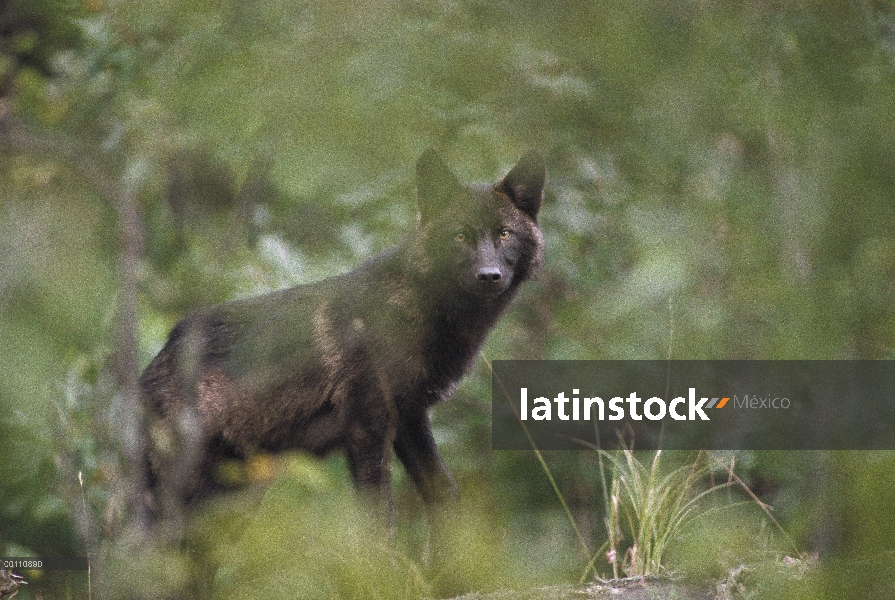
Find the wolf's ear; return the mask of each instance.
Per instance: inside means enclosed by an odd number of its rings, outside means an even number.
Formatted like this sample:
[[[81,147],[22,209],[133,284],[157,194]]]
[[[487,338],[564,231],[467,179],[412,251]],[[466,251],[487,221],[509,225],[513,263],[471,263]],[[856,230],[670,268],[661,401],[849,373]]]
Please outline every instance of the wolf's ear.
[[[417,200],[420,217],[423,222],[430,220],[448,205],[452,199],[462,192],[462,186],[454,175],[442,161],[434,149],[430,148],[424,152],[417,162],[416,169]]]
[[[523,156],[501,182],[498,183],[498,188],[509,195],[517,207],[531,217],[535,219],[542,203],[546,172],[544,160],[538,151],[532,150]]]

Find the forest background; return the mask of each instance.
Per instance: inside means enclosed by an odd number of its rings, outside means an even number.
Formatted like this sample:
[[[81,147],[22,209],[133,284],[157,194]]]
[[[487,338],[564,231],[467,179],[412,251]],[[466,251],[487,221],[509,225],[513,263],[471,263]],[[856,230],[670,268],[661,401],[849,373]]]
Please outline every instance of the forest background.
[[[527,287],[482,352],[489,359],[895,359],[895,5],[891,2],[643,1],[256,1],[0,0],[0,555],[84,555],[85,547],[115,551],[104,539],[121,518],[119,482],[132,430],[128,420],[134,381],[178,318],[197,307],[323,278],[397,242],[415,224],[413,165],[424,149],[435,146],[462,180],[494,181],[529,148],[540,148],[548,163],[548,190],[540,218],[547,244],[544,272]],[[888,452],[752,452],[720,455],[773,510],[788,540],[762,542],[769,524],[758,509],[702,519],[677,567],[711,576],[762,557],[823,556],[799,597],[890,597],[895,576],[895,454]],[[490,450],[490,374],[482,361],[450,402],[432,411],[440,447],[463,492],[468,521],[463,588],[482,589],[576,581],[596,554],[590,575],[612,573],[598,550],[607,538],[598,455],[589,451],[543,454],[581,535],[579,539],[536,455]],[[338,458],[319,466],[295,458],[292,469],[275,480],[263,507],[268,519],[325,514],[331,498],[346,495],[347,479]],[[269,546],[250,534],[220,577],[225,597],[287,574],[310,591],[333,580],[295,560],[271,567]],[[396,467],[399,538],[410,549],[424,545],[419,504]],[[80,575],[42,574],[47,598],[85,585]],[[127,574],[128,586],[150,585]],[[309,536],[293,523],[288,534]]]

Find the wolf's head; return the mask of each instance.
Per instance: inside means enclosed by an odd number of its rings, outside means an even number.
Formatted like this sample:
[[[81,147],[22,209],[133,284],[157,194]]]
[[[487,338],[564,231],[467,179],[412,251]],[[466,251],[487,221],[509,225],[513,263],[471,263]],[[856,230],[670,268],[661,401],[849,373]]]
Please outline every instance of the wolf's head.
[[[430,276],[434,285],[441,289],[449,287],[461,290],[465,294],[489,300],[498,298],[511,299],[519,284],[535,272],[542,262],[543,238],[537,223],[537,215],[541,205],[545,180],[545,164],[539,153],[532,151],[521,158],[505,177],[493,184],[461,184],[433,150],[427,150],[417,162],[416,175],[419,213],[414,257],[420,261],[416,268]]]

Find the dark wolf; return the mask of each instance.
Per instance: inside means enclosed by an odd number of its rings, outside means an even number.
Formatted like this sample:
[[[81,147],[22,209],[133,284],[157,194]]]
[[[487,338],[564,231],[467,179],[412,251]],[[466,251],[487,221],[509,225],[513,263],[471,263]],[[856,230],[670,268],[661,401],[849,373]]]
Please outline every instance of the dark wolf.
[[[173,501],[187,506],[223,487],[217,477],[220,462],[295,449],[322,456],[335,449],[344,450],[351,475],[357,487],[390,502],[390,457],[393,449],[426,503],[432,505],[456,495],[456,485],[435,446],[427,409],[448,397],[476,360],[478,351],[525,281],[542,263],[543,239],[537,221],[545,180],[544,160],[535,151],[526,155],[496,184],[461,184],[431,149],[422,155],[415,167],[419,215],[413,232],[401,243],[365,261],[353,271],[321,281],[196,311],[177,323],[164,346],[139,379],[146,404],[149,484],[157,492],[156,510]]]

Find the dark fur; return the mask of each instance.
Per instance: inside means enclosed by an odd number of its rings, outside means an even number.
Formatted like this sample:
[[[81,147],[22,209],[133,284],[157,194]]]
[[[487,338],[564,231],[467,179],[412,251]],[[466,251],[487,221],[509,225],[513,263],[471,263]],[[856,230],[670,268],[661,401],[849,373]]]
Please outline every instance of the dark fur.
[[[164,347],[141,376],[140,384],[147,403],[150,482],[188,504],[217,489],[216,468],[222,460],[247,458],[254,453],[301,449],[321,456],[336,448],[345,449],[351,474],[357,486],[388,498],[392,448],[429,505],[454,495],[456,486],[436,448],[426,409],[448,397],[475,360],[479,349],[521,285],[541,264],[543,240],[536,221],[544,185],[544,162],[536,152],[528,153],[498,184],[461,185],[431,149],[417,163],[419,218],[413,233],[398,245],[365,261],[356,270],[321,281],[217,306],[190,314],[174,327]]]

